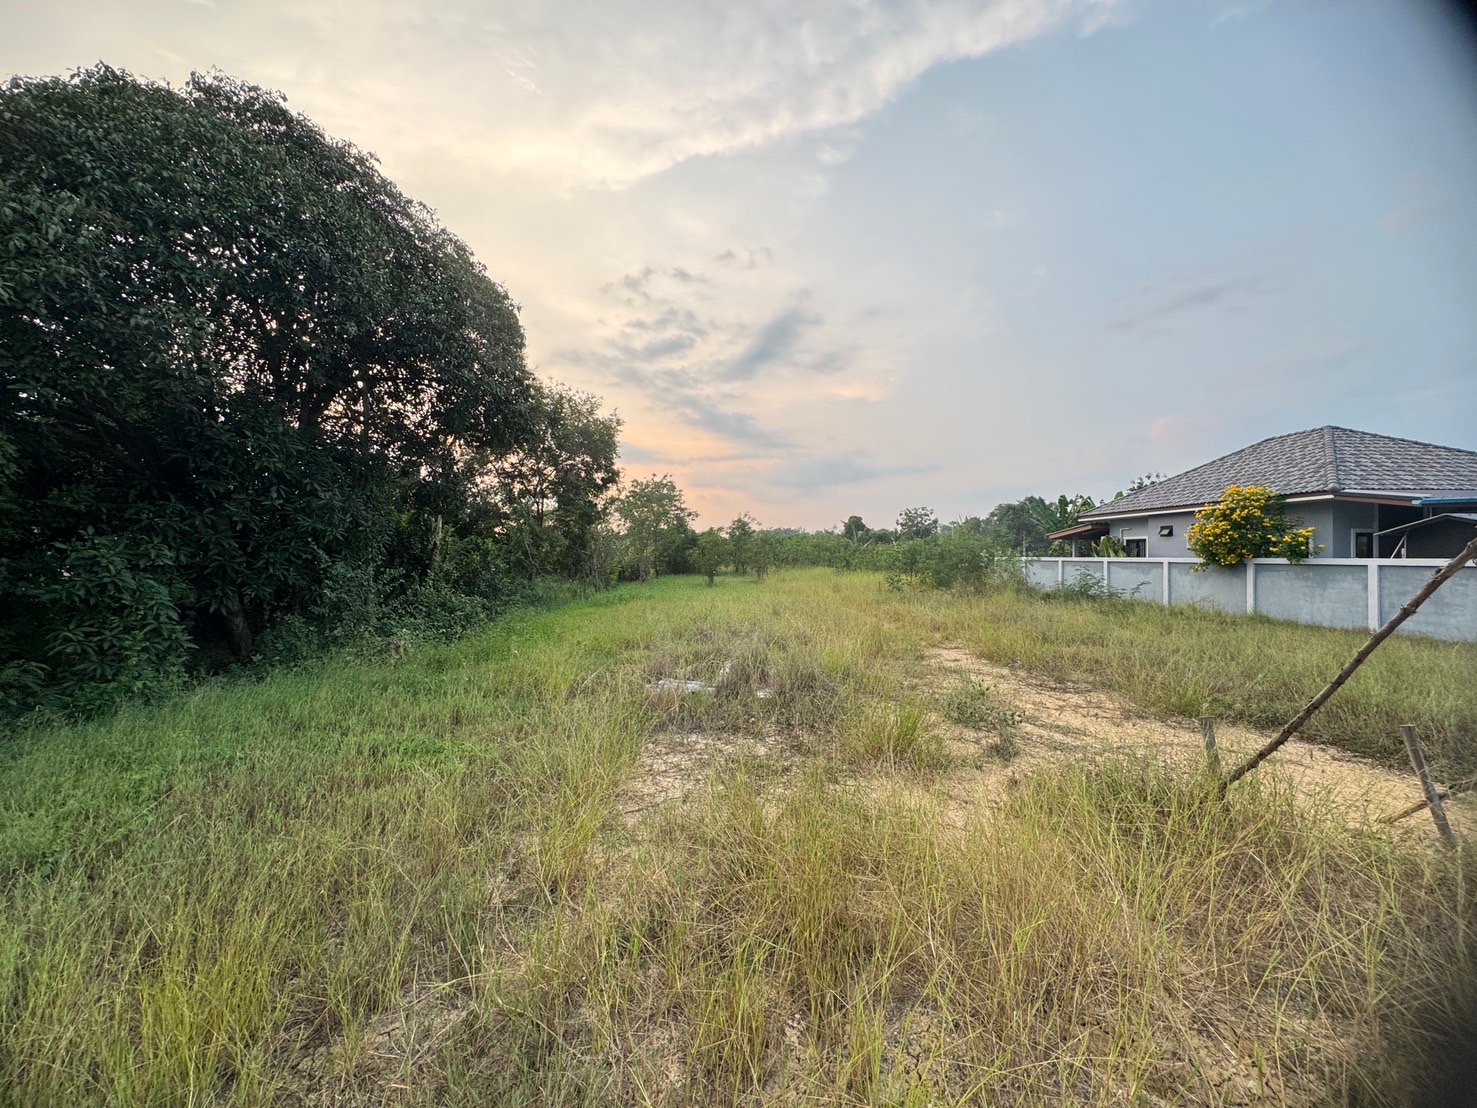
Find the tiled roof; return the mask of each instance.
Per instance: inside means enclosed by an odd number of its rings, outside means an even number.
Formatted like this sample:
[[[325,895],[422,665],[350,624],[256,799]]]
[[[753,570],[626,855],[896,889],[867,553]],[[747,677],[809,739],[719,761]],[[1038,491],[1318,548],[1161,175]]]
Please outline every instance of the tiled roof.
[[[1452,490],[1477,490],[1477,452],[1329,426],[1270,438],[1166,479],[1082,514],[1084,520],[1158,509],[1197,507],[1218,500],[1230,484],[1269,486],[1285,496],[1320,493],[1370,494],[1376,493],[1406,497],[1455,494]]]

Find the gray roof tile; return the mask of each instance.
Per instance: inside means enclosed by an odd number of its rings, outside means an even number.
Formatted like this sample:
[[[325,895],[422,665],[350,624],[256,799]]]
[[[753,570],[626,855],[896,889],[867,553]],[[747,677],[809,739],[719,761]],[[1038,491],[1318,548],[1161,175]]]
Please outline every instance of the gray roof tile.
[[[1412,497],[1477,488],[1477,452],[1413,441],[1333,426],[1327,426],[1266,439],[1083,513],[1083,519],[1102,518],[1147,510],[1196,507],[1218,500],[1228,485],[1266,485],[1286,496],[1316,493],[1379,493]]]

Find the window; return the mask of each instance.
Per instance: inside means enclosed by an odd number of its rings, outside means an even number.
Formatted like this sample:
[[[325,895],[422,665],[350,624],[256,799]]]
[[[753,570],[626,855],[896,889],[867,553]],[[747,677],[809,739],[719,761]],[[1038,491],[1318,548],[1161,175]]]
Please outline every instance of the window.
[[[1147,556],[1147,538],[1130,538],[1124,540],[1124,546],[1129,557],[1137,557],[1141,558]]]
[[[1370,531],[1354,531],[1353,536],[1353,558],[1374,558],[1374,534]]]

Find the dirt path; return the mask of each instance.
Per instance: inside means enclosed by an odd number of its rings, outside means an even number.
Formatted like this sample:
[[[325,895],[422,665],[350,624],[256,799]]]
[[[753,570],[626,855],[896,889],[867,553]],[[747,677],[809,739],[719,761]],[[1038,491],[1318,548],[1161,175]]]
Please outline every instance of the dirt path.
[[[1016,667],[989,663],[955,644],[928,650],[911,692],[933,707],[930,723],[942,736],[956,763],[929,789],[942,794],[948,821],[963,826],[982,804],[996,805],[1033,774],[1056,763],[1091,761],[1111,753],[1127,751],[1195,769],[1205,764],[1203,740],[1196,720],[1168,721],[1147,718],[1125,701],[1085,685],[1064,685]],[[620,800],[626,825],[636,826],[649,810],[705,789],[713,771],[737,756],[748,757],[783,780],[794,767],[797,752],[777,735],[760,738],[712,732],[662,732],[650,737]],[[1352,823],[1370,823],[1422,799],[1414,774],[1398,772],[1333,747],[1293,739],[1267,763],[1268,771],[1289,777],[1301,796],[1338,807]],[[1007,758],[996,745],[999,731],[968,728],[946,720],[940,706],[965,675],[988,687],[991,699],[1020,718],[1008,731],[1013,749]],[[1224,765],[1231,766],[1269,740],[1271,733],[1219,722],[1216,735]],[[1477,793],[1449,801],[1447,811],[1454,828],[1477,832]],[[1436,837],[1431,818],[1422,811],[1396,825],[1403,834]],[[854,784],[870,790],[882,782],[865,773]],[[886,787],[917,788],[890,776]]]
[[[936,696],[965,674],[990,686],[1002,699],[1018,708],[1025,719],[1014,730],[1021,752],[1007,764],[982,763],[982,769],[949,782],[951,807],[994,793],[1053,761],[1093,759],[1111,751],[1127,750],[1191,766],[1204,765],[1205,753],[1197,722],[1169,722],[1145,718],[1124,702],[1086,686],[1064,686],[1017,668],[987,662],[958,646],[945,645],[927,653],[924,685]],[[1403,808],[1423,797],[1414,774],[1396,772],[1336,748],[1292,739],[1267,765],[1290,776],[1298,792],[1334,803],[1356,821],[1372,821]],[[1232,765],[1270,740],[1272,734],[1221,722],[1216,737],[1226,766]],[[938,723],[956,749],[982,746],[984,736],[942,720]],[[1447,803],[1449,818],[1457,829],[1477,829],[1469,796]],[[1433,822],[1423,812],[1396,825],[1412,833],[1435,836]]]

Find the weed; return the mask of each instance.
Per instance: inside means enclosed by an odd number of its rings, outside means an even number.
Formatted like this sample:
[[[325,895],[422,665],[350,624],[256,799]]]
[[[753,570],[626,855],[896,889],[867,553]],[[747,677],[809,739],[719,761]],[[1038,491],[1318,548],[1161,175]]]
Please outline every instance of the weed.
[[[1021,745],[1013,732],[1006,730],[987,744],[987,751],[994,757],[1005,764],[1013,761],[1021,754]]]
[[[943,703],[943,713],[948,720],[966,727],[991,730],[1004,735],[1024,721],[1024,717],[1018,708],[1007,701],[999,691],[969,675],[962,675],[958,683],[946,696]]]

